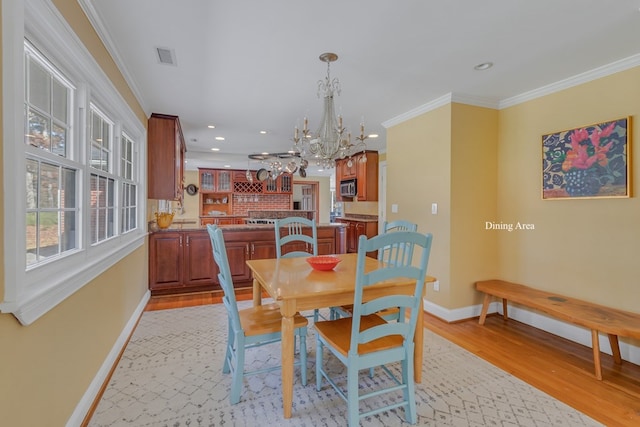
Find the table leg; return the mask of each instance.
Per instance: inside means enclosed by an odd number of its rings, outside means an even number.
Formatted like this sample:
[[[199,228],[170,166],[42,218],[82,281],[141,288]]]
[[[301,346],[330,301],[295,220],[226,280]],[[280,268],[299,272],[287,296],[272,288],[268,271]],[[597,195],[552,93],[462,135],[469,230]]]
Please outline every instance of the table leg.
[[[422,377],[423,354],[424,332],[424,310],[421,303],[418,312],[416,330],[415,328],[414,346],[414,379],[416,383],[421,383]]]
[[[259,282],[255,279],[253,279],[253,305],[254,307],[261,306],[261,302],[262,288]]]
[[[294,333],[294,321],[293,314],[287,315],[283,313],[282,322],[282,328],[281,332],[282,338],[282,384],[283,402],[284,418],[291,418],[292,412],[293,388],[294,358],[294,342],[295,338]]]

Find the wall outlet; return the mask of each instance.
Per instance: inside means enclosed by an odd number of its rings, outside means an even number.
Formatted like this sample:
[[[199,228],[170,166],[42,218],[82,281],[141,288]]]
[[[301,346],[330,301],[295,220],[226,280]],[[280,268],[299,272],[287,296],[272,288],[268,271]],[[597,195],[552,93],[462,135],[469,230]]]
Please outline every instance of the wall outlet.
[[[437,292],[440,290],[440,285],[438,280],[437,280],[433,282],[433,289],[436,293]]]
[[[432,203],[431,209],[431,213],[434,215],[436,215],[438,211],[438,207],[437,203]]]
[[[392,203],[391,208],[392,213],[398,213],[398,206],[397,204],[393,204]]]

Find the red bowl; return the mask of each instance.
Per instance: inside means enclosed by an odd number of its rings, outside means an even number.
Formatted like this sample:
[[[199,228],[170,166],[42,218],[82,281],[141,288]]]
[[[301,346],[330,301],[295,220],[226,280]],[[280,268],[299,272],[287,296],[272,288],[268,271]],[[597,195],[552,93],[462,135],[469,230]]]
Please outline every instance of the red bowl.
[[[341,259],[334,256],[315,256],[306,258],[306,261],[310,264],[313,269],[320,271],[326,271],[333,270],[336,266],[341,260]]]

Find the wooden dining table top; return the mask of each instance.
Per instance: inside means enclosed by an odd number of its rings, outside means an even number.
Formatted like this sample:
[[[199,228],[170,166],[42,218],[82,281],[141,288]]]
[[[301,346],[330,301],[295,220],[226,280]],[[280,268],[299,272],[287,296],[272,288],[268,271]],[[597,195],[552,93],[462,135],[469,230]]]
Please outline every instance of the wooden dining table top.
[[[249,260],[247,264],[252,271],[254,277],[275,301],[297,300],[310,297],[322,299],[340,294],[345,294],[352,299],[355,288],[355,281],[357,262],[357,253],[332,255],[342,260],[332,271],[317,271],[310,266],[305,257]],[[376,288],[388,288],[390,284],[396,285],[415,283],[414,279],[408,279],[404,282],[396,278],[388,282],[382,282],[368,288],[372,290]],[[374,258],[366,257],[365,272],[371,271],[380,267],[383,263]],[[428,276],[426,282],[434,281],[435,278]]]

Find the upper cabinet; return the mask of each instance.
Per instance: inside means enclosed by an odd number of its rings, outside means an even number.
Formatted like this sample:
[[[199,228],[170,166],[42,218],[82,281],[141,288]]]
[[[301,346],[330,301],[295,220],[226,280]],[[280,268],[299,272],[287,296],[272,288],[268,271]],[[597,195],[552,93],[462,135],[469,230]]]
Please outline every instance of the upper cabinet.
[[[357,177],[357,201],[378,201],[378,171],[379,163],[378,152],[372,151],[366,151],[365,153],[361,154],[357,157]]]
[[[339,168],[341,173],[342,179],[346,180],[349,179],[356,179],[358,174],[357,165],[357,158],[354,156],[353,158],[347,159],[340,161],[340,166]]]
[[[199,169],[199,176],[200,190],[203,192],[226,193],[233,192],[232,177],[232,170],[203,169]]]
[[[233,173],[231,170],[205,169],[199,169],[200,203],[200,216],[203,217],[217,215],[232,215]]]
[[[377,151],[368,151],[356,154],[350,158],[336,161],[336,185],[338,189],[341,181],[356,179],[357,193],[356,197],[341,197],[338,190],[336,198],[340,201],[350,201],[354,200],[363,201],[378,201],[378,167],[379,157]]]
[[[148,163],[148,192],[147,197],[151,199],[174,200],[182,201],[184,165],[184,155],[186,151],[186,147],[178,116],[165,115],[153,113],[148,122],[148,145],[147,149]]]
[[[292,180],[292,174],[288,173],[284,173],[275,178],[268,177],[264,182],[264,193],[271,193],[292,194],[293,190]]]

